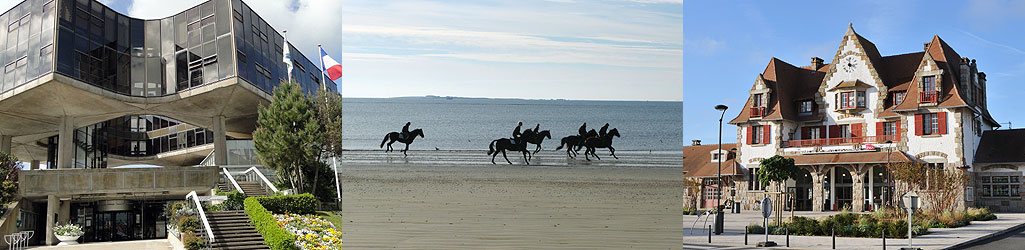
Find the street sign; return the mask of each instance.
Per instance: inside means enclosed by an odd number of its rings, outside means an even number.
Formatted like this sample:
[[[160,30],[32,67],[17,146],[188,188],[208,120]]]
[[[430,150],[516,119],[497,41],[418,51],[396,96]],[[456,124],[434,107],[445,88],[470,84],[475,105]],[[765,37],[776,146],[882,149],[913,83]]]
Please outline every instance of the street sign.
[[[762,200],[761,205],[761,209],[763,218],[768,218],[771,216],[772,210],[771,202],[770,198],[766,197]]]
[[[919,196],[914,192],[909,192],[903,196],[901,200],[902,204],[905,208],[905,209],[916,210],[919,208]]]

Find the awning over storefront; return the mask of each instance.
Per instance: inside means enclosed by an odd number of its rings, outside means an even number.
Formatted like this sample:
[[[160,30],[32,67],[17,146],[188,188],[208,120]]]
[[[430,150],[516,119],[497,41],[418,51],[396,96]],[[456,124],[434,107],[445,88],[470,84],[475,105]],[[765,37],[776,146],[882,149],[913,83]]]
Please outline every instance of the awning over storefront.
[[[892,163],[903,162],[908,162],[912,160],[901,151],[883,152],[868,151],[870,152],[827,153],[829,154],[810,154],[800,155],[789,157],[795,159],[795,165],[823,165],[846,164],[860,164],[881,163],[894,162]]]

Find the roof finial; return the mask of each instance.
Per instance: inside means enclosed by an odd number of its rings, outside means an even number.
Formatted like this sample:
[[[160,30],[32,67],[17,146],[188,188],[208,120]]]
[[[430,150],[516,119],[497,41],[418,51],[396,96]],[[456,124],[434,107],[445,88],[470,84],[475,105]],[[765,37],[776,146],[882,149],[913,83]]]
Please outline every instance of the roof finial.
[[[853,23],[849,23],[849,26],[845,34],[847,36],[854,35],[855,33],[853,27]]]

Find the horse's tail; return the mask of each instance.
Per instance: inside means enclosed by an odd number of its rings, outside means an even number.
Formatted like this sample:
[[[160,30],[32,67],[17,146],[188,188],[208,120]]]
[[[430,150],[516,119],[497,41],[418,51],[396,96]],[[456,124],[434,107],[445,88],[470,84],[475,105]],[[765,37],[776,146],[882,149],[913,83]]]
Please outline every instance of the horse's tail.
[[[495,143],[499,140],[494,140],[490,143],[489,148],[488,155],[490,155],[494,153],[495,151]]]
[[[568,144],[566,142],[566,138],[562,138],[564,139],[561,139],[561,141],[559,145],[555,150],[561,150],[563,148],[564,144]]]
[[[386,134],[379,147],[382,148],[383,148],[383,147],[389,138],[389,136],[390,135]]]

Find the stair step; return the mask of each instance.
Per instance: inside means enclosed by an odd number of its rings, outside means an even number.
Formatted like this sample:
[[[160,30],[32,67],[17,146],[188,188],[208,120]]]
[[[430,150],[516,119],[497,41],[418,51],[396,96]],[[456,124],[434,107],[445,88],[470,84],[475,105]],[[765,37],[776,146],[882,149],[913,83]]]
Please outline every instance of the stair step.
[[[270,248],[264,245],[255,245],[251,246],[245,246],[225,247],[218,247],[214,249],[227,250],[249,250],[266,249],[270,249]]]
[[[247,238],[243,240],[228,240],[222,241],[219,239],[212,245],[215,247],[240,246],[247,245],[264,245],[264,239],[260,237],[254,237],[252,238]]]

